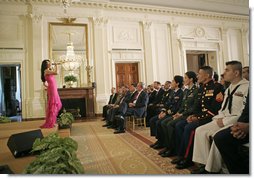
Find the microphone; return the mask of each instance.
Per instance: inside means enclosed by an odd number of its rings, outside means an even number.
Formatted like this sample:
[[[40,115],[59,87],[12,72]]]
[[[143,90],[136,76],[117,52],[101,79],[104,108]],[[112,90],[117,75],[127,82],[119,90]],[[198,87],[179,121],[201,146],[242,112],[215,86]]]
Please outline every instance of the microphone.
[[[52,65],[60,65],[62,63],[58,62],[53,62]]]

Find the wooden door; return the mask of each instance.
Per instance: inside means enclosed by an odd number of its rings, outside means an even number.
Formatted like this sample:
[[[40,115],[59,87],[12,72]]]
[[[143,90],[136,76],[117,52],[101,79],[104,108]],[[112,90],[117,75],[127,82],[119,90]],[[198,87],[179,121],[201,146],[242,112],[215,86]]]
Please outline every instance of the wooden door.
[[[116,78],[116,86],[117,88],[123,85],[128,85],[128,86],[133,83],[137,83],[139,82],[138,73],[138,63],[117,63],[115,64]]]

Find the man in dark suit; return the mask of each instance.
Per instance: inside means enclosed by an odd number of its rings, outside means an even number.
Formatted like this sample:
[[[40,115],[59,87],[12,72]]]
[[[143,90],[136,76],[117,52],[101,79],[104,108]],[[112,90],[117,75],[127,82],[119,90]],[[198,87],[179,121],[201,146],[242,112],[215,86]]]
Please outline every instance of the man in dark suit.
[[[244,152],[240,149],[244,149],[243,144],[249,143],[249,94],[248,94],[245,107],[241,115],[238,120],[238,122],[231,127],[227,128],[216,133],[213,139],[214,139],[215,144],[219,151],[221,155],[223,160],[227,167],[229,171],[229,173],[236,174],[249,174],[249,150],[246,151],[248,152]]]
[[[126,112],[128,107],[128,104],[136,99],[137,93],[138,93],[136,89],[136,84],[131,84],[129,88],[129,90],[124,90],[124,96],[121,100],[119,104],[114,107],[113,108],[111,111],[111,118],[110,116],[111,125],[107,126],[107,128],[114,128],[114,129],[118,127],[117,124],[117,118],[118,120],[119,116],[123,116]],[[127,87],[124,88],[127,89]]]
[[[169,100],[170,97],[172,97],[173,90],[171,88],[171,81],[166,81],[164,85],[164,90],[161,100],[158,102],[153,103],[152,106],[148,107],[147,112],[147,118],[151,118],[150,119],[155,116],[159,114],[160,113],[162,108],[166,108],[167,107],[166,104]],[[159,92],[158,93],[159,95]],[[150,121],[149,122],[150,124]],[[151,124],[150,125],[151,127]]]
[[[154,90],[150,96],[149,101],[149,103],[147,109],[146,124],[148,128],[150,125],[150,118],[151,118],[155,115],[154,112],[155,109],[153,109],[157,107],[155,106],[160,103],[163,97],[164,91],[165,90],[161,87],[161,83],[158,81],[154,81],[153,86],[154,84]]]
[[[147,106],[148,102],[148,94],[143,90],[144,88],[144,84],[141,82],[140,81],[137,85],[137,90],[138,94],[137,94],[135,99],[134,101],[129,103],[128,106],[128,108],[124,116],[120,116],[118,119],[119,124],[117,130],[113,133],[117,134],[120,133],[124,133],[125,131],[125,125],[124,127],[125,121],[125,116],[129,116],[133,115],[136,117],[141,117],[146,111]]]
[[[114,87],[111,88],[111,93],[108,104],[104,106],[103,107],[103,116],[102,114],[103,118],[103,121],[107,120],[106,119],[107,111],[110,107],[111,109],[111,107],[115,102],[117,98],[116,88]]]

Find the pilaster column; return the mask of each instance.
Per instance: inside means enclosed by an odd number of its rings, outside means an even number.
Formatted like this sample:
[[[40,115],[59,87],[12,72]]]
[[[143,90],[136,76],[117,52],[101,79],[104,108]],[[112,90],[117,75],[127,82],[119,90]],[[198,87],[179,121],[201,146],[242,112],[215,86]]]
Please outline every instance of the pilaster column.
[[[221,38],[223,43],[221,44],[222,46],[222,50],[221,48],[223,57],[224,65],[226,61],[231,60],[232,59],[229,59],[228,44],[227,45],[228,40],[227,35],[228,29],[226,27],[222,27],[220,28],[221,32]]]
[[[183,52],[183,48],[181,44],[181,41],[179,41],[177,32],[178,28],[178,24],[174,24],[172,23],[170,24],[169,25],[170,33],[170,37],[171,43],[170,41],[171,54],[171,58],[173,63],[172,76],[176,75],[177,74],[182,74],[183,72],[183,65],[182,61],[184,60],[183,54],[186,54],[184,53]],[[183,53],[180,53],[181,52]]]
[[[243,64],[243,66],[248,66],[249,64],[249,52],[248,48],[249,50],[248,43],[249,45],[248,41],[249,43],[248,38],[248,28],[244,27],[242,27],[241,32],[242,44],[243,60],[242,58]]]
[[[152,26],[152,22],[144,21],[141,22],[141,24],[143,29],[143,33],[144,49],[145,68],[146,69],[145,74],[146,78],[145,80],[147,84],[151,84],[157,77],[156,71],[155,69],[155,65],[153,65],[157,62],[153,61],[156,59],[154,57],[153,59],[153,54],[152,37],[152,29],[151,31]]]
[[[112,84],[110,82],[111,72],[109,75],[110,63],[108,57],[108,50],[107,27],[108,21],[109,20],[104,17],[94,17],[92,18],[93,22],[93,32],[94,52],[94,65],[96,86],[97,84],[96,91],[96,99],[97,105],[95,109],[97,114],[102,112],[102,107],[107,103],[107,99],[109,99],[105,96],[110,89]]]
[[[37,9],[33,5],[29,4],[27,6],[27,11],[25,23],[25,38],[26,36],[25,47],[26,56],[25,65],[26,70],[25,73],[25,86],[27,87],[25,93],[25,99],[23,99],[26,104],[23,115],[24,118],[34,118],[44,116],[45,112],[42,108],[42,103],[46,101],[42,98],[43,94],[42,83],[40,79],[40,67],[42,59],[42,48],[43,50],[42,43],[43,39],[42,34],[42,15],[37,13]]]

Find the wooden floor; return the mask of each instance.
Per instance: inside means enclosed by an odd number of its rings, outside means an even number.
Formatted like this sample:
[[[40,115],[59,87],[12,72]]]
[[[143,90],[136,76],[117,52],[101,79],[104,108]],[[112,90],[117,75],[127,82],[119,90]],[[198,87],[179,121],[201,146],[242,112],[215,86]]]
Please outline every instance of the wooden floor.
[[[33,156],[29,156],[18,158],[14,158],[7,145],[8,140],[11,135],[14,134],[20,133],[33,130],[40,129],[39,126],[41,126],[44,122],[44,120],[38,120],[36,121],[15,122],[4,124],[0,124],[0,166],[7,165],[8,165],[11,170],[15,173],[22,173],[24,169],[29,163],[35,159],[35,157]],[[58,132],[57,127],[55,127],[51,129],[41,129],[43,136],[47,136],[49,134],[53,132]],[[65,136],[70,136],[69,130],[61,130],[60,134],[58,135],[66,137]]]

